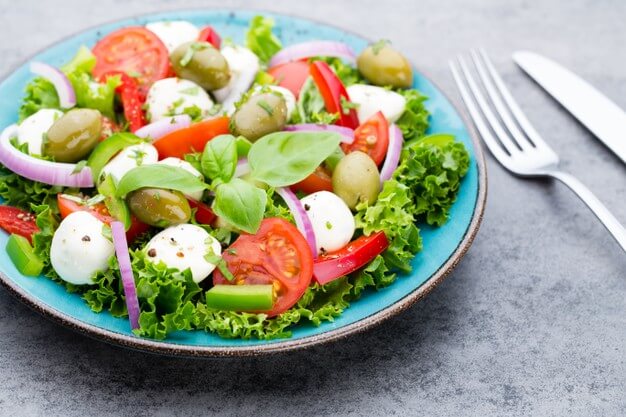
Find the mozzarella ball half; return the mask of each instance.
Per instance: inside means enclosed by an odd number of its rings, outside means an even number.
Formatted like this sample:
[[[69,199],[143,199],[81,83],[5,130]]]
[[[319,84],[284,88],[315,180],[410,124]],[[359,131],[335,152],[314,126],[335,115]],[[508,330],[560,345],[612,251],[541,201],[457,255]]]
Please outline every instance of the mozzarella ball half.
[[[397,121],[405,111],[406,99],[401,95],[378,86],[356,84],[346,88],[351,102],[359,105],[357,112],[360,123],[364,123],[377,112],[380,110],[390,123]]]
[[[116,183],[130,170],[141,165],[148,165],[157,163],[158,159],[158,150],[153,146],[146,143],[141,143],[136,145],[132,145],[124,149],[120,152],[105,165],[101,172],[100,176],[111,175]]]
[[[310,220],[315,234],[318,253],[331,252],[341,249],[350,242],[355,231],[355,220],[350,210],[343,200],[332,192],[326,191],[319,191],[302,198],[301,201]]]
[[[187,21],[161,21],[147,24],[146,28],[155,34],[164,44],[168,50],[168,52],[172,52],[175,48],[184,43],[197,40],[199,36],[199,29],[191,23]]]
[[[23,120],[18,127],[17,134],[17,142],[21,145],[27,142],[28,146],[28,152],[32,155],[42,155],[42,148],[44,136],[55,121],[63,115],[63,112],[55,109],[42,109]]]
[[[148,119],[153,122],[172,116],[185,113],[185,109],[196,108],[199,110],[201,119],[209,116],[211,110],[214,104],[207,92],[194,82],[179,78],[173,77],[163,79],[155,82],[150,88],[147,96],[146,103],[147,109],[146,114]]]

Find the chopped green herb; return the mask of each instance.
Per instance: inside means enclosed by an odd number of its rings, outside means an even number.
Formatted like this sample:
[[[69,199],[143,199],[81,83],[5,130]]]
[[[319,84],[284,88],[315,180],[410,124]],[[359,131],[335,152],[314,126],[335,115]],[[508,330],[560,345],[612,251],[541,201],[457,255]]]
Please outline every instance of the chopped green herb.
[[[390,44],[390,41],[388,40],[382,39],[378,41],[371,45],[374,55],[378,55],[378,54],[383,48],[389,44]]]
[[[264,100],[259,100],[257,103],[257,105],[267,112],[269,116],[273,115],[273,110],[271,106]]]
[[[210,43],[204,42],[195,42],[191,43],[185,52],[184,56],[179,61],[180,65],[184,67],[188,65],[196,51],[200,51],[211,47]]]
[[[328,220],[325,224],[325,225],[328,230],[331,230],[333,228],[332,223],[331,224]]]
[[[112,241],[113,240],[112,235],[112,231],[109,225],[103,223],[101,233],[103,237],[110,241]]]
[[[200,92],[200,88],[201,87],[195,86],[178,91],[182,94],[197,96]]]
[[[87,165],[87,160],[82,160],[78,162],[72,172],[72,175],[81,172]]]
[[[209,263],[215,265],[222,274],[228,281],[231,281],[235,278],[228,268],[225,260],[220,256],[216,254],[211,246],[209,246],[212,242],[212,238],[208,238],[206,243],[208,247],[207,253],[205,254],[204,259]]]
[[[340,98],[340,102],[342,109],[343,114],[345,115],[349,114],[352,109],[356,110],[359,108],[359,104],[357,103],[352,102],[346,99],[345,97],[341,96]]]

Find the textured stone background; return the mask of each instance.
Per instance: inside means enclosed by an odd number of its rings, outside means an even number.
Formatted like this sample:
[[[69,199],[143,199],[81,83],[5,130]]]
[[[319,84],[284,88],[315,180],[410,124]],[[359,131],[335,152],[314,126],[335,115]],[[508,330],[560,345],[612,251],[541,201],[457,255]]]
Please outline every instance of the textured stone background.
[[[350,415],[527,415],[626,416],[626,257],[585,207],[559,183],[523,181],[509,176],[489,157],[489,198],[483,226],[470,252],[450,278],[414,308],[374,330],[331,345],[291,354],[255,359],[199,361],[158,357],[116,348],[80,336],[41,318],[0,289],[0,415],[133,416],[258,415]],[[544,53],[574,69],[626,109],[626,2],[618,0],[506,1],[325,1],[135,1],[127,0],[71,1],[1,0],[0,72],[4,72],[43,46],[92,25],[141,13],[188,7],[251,7],[289,13],[330,22],[373,38],[389,38],[455,98],[459,98],[447,69],[447,59],[474,46],[485,46],[536,127],[562,156],[563,167],[587,183],[624,223],[626,219],[626,167],[522,74],[509,59],[514,50],[525,48]]]

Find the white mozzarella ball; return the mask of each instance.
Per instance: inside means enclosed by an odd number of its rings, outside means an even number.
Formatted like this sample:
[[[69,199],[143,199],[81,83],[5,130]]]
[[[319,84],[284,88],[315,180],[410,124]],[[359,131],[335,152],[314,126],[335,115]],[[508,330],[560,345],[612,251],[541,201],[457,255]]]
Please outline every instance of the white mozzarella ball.
[[[168,157],[158,162],[159,164],[163,164],[176,167],[183,169],[202,180],[204,179],[202,174],[197,170],[188,162],[184,160],[174,157]],[[203,191],[201,190],[191,194],[185,195],[189,198],[196,201],[200,201],[203,195]]]
[[[108,260],[114,253],[114,245],[103,233],[103,228],[105,224],[86,211],[77,211],[67,216],[60,224],[53,237],[50,252],[51,265],[59,276],[67,282],[78,285],[91,284],[94,276],[98,271],[104,271],[108,269]]]
[[[157,81],[150,87],[146,101],[148,119],[152,122],[160,120],[173,115],[183,114],[186,108],[193,108],[194,106],[198,108],[202,118],[207,117],[212,109],[214,104],[206,91],[197,84],[189,80],[172,77]]]
[[[146,143],[141,143],[136,145],[132,145],[124,149],[120,152],[105,165],[101,172],[101,176],[111,175],[116,183],[130,170],[141,165],[148,165],[157,163],[158,159],[158,150],[153,146]]]
[[[252,51],[247,48],[239,46],[227,46],[221,49],[222,54],[227,61],[231,72],[231,77],[228,85],[220,89],[213,91],[214,96],[222,105],[224,111],[228,114],[232,114],[235,109],[234,104],[240,99],[241,95],[248,91],[254,82],[257,73],[260,69],[260,64],[259,59]]]
[[[357,84],[347,87],[347,91],[351,102],[359,105],[357,112],[360,123],[364,123],[377,112],[380,110],[390,123],[397,121],[401,116],[405,110],[406,100],[403,96],[395,92],[377,86]]]
[[[147,259],[156,264],[162,262],[169,268],[175,268],[181,271],[190,269],[194,282],[201,282],[217,267],[205,259],[205,255],[212,253],[216,255],[221,255],[221,244],[201,227],[190,224],[181,224],[172,226],[160,232],[151,239],[145,248]]]
[[[318,253],[331,252],[341,249],[350,242],[355,231],[355,220],[349,208],[342,199],[332,192],[326,191],[319,191],[300,199],[311,222],[315,234]]]
[[[42,155],[42,151],[43,139],[45,135],[54,122],[63,115],[63,112],[55,109],[42,109],[23,120],[18,127],[17,134],[17,140],[18,144],[28,144],[28,152],[32,155]]]
[[[197,40],[199,36],[199,29],[191,23],[186,21],[161,21],[147,24],[146,28],[155,34],[164,44],[168,50],[168,52],[172,52],[175,48],[184,43]]]
[[[255,89],[255,91],[260,91],[265,88],[266,88],[274,92],[280,94],[284,98],[287,110],[287,120],[289,120],[295,109],[296,105],[296,99],[293,93],[289,90],[283,87],[271,85],[265,86],[260,86]]]

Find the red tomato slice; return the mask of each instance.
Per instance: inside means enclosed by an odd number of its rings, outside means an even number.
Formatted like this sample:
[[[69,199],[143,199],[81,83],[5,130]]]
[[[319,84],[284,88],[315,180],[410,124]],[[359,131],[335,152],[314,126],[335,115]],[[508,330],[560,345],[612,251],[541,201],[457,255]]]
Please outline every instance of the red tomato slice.
[[[32,236],[40,230],[35,221],[35,216],[31,213],[15,207],[3,205],[0,205],[0,228],[11,234],[16,234],[25,237],[32,245]]]
[[[86,211],[107,225],[116,220],[109,213],[105,205],[101,203],[89,206],[84,205],[70,199],[66,198],[61,194],[57,194],[57,200],[58,206],[61,217],[64,218],[70,214],[77,211]],[[145,232],[149,229],[148,225],[139,221],[135,216],[131,216],[131,225],[126,234],[128,241],[131,242],[137,237]]]
[[[379,111],[355,130],[355,141],[351,144],[342,144],[341,147],[345,153],[356,151],[361,151],[368,154],[378,166],[383,162],[389,145],[389,128],[388,123],[382,112]]]
[[[191,199],[187,199],[191,207],[196,209],[195,218],[198,223],[211,225],[215,220],[217,216],[215,214],[210,207],[203,203]]]
[[[111,71],[103,75],[102,78],[105,79],[110,76],[119,75],[121,79],[121,84],[116,88],[116,92],[120,95],[125,117],[129,125],[130,132],[134,132],[146,124],[144,113],[142,108],[143,104],[143,101],[140,96],[138,83],[135,79],[123,72],[117,71]]]
[[[219,117],[193,124],[186,128],[177,130],[166,135],[154,142],[153,145],[157,148],[160,158],[175,157],[183,159],[185,154],[193,152],[202,152],[207,142],[216,136],[229,133],[229,117]]]
[[[352,108],[344,110],[342,106],[342,101],[350,101],[349,95],[341,81],[326,62],[320,61],[316,61],[310,64],[310,73],[321,94],[325,104],[326,110],[331,113],[339,114],[339,118],[335,124],[355,129],[359,126],[359,122],[356,111]]]
[[[276,81],[278,86],[286,88],[292,92],[295,96],[297,98],[302,87],[310,72],[309,69],[309,63],[305,60],[303,61],[295,61],[275,66],[269,69],[268,72]]]
[[[311,252],[305,239],[295,226],[281,218],[268,218],[263,221],[257,233],[253,235],[243,233],[222,255],[230,272],[234,275],[233,281],[226,280],[220,271],[216,270],[213,274],[213,285],[226,284],[239,285],[272,284],[274,288],[274,306],[267,314],[272,317],[282,313],[292,307],[300,298],[310,283],[313,269],[313,260]]]
[[[322,285],[353,272],[364,266],[385,250],[390,245],[383,231],[367,236],[362,236],[336,252],[320,256],[313,265],[313,274],[315,281]]]
[[[216,49],[220,49],[221,45],[221,38],[217,32],[211,26],[207,26],[201,30],[197,40],[204,41],[212,44]]]
[[[319,191],[333,191],[331,175],[324,168],[320,166],[311,174],[303,180],[289,187],[295,191],[300,191],[309,194]]]
[[[139,85],[140,99],[144,101],[149,88],[154,82],[167,76],[170,67],[168,51],[163,43],[155,34],[143,27],[128,27],[112,32],[100,40],[92,50],[97,60],[93,73],[94,77],[99,79],[106,73],[113,71],[120,71],[130,75],[137,74],[137,81]]]

